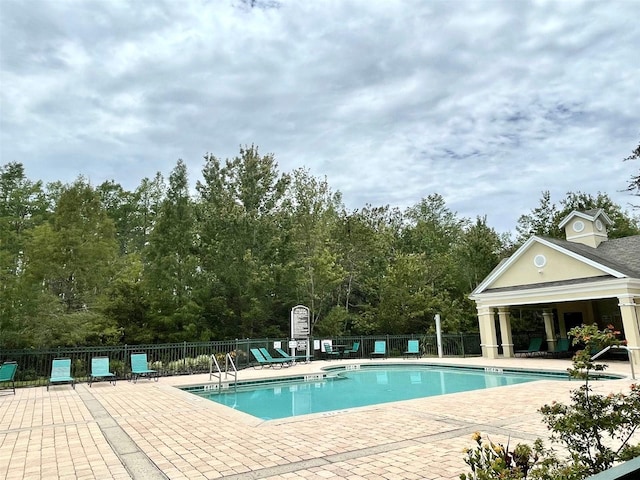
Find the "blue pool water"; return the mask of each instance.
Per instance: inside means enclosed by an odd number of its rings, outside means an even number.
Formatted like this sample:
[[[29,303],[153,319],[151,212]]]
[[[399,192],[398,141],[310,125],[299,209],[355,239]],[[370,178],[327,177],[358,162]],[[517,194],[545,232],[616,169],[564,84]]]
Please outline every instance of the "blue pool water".
[[[364,367],[352,370],[342,370],[314,381],[304,380],[272,382],[258,386],[233,388],[220,391],[206,391],[205,386],[184,388],[190,392],[262,419],[276,419],[308,414],[332,411],[383,403],[496,387],[547,379],[567,380],[569,376],[529,373],[508,373],[478,369],[419,366]]]

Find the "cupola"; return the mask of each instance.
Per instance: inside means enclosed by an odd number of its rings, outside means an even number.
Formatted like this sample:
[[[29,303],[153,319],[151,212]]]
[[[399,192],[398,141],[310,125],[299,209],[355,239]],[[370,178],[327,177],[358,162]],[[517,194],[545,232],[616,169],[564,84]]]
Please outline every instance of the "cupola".
[[[585,211],[573,211],[563,219],[559,225],[560,229],[564,227],[565,231],[566,240],[571,242],[580,243],[595,248],[601,243],[608,239],[606,228],[614,224],[602,209],[593,209]]]

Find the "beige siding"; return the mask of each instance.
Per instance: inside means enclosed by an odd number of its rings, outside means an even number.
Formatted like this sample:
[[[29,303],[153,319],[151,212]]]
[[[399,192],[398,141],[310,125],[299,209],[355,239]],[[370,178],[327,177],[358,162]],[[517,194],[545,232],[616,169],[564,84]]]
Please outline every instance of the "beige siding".
[[[598,231],[593,222],[580,218],[576,218],[569,222],[565,227],[565,236],[567,240],[590,246],[594,248],[598,246],[602,242],[607,240],[606,227],[602,231]],[[573,229],[573,225],[576,220],[582,221],[584,225],[584,230],[580,232],[576,232]]]
[[[592,235],[598,233],[593,222],[577,217],[566,224],[565,227],[565,238],[569,239],[576,236]],[[584,230],[581,232],[577,232],[573,230],[573,225],[576,220],[582,221],[584,225]]]
[[[526,251],[487,288],[495,288],[524,285],[602,276],[607,273],[539,243],[535,243]],[[538,255],[544,255],[547,263],[541,268],[534,266],[534,258]]]

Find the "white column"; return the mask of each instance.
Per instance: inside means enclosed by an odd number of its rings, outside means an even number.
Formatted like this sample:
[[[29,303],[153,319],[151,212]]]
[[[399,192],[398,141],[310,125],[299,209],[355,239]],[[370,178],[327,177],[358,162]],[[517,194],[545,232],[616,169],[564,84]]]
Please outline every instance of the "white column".
[[[543,309],[543,315],[546,337],[548,351],[554,351],[556,347],[556,342],[555,331],[553,319],[553,313],[551,309]]]
[[[494,309],[490,307],[478,307],[478,315],[482,355],[486,358],[498,358],[498,346],[497,335],[495,326]]]
[[[567,338],[567,332],[566,325],[564,317],[564,315],[559,315],[558,321],[559,325],[560,338]]]
[[[503,349],[503,357],[508,358],[514,357],[514,346],[512,336],[511,326],[510,319],[510,312],[509,307],[499,307],[498,311],[500,326],[500,332],[501,342]]]
[[[631,359],[635,372],[640,372],[640,304],[635,302],[633,295],[618,296],[619,306],[621,313],[625,339],[627,340],[627,345],[631,352]]]

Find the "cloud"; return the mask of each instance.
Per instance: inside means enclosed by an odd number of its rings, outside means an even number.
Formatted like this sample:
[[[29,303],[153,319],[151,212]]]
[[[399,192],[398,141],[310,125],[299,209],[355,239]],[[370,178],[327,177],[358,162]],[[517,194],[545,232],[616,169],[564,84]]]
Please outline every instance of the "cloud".
[[[549,190],[558,201],[569,191],[606,192],[623,205],[629,198],[620,192],[633,171],[632,162],[621,162],[638,142],[640,97],[637,93],[639,33],[633,22],[640,12],[637,2],[594,2],[392,1],[262,2],[262,8],[248,8],[247,3],[197,0],[178,2],[4,0],[0,5],[1,163],[20,161],[34,179],[71,181],[81,173],[96,183],[112,178],[130,190],[159,170],[167,175],[179,158],[186,160],[192,180],[198,178],[207,151],[221,158],[235,156],[240,145],[257,144],[263,153],[273,152],[283,172],[304,166],[341,192],[349,209],[366,204],[408,207],[433,192],[442,194],[451,209],[465,216],[488,215],[489,223],[500,230],[512,230],[518,217],[536,206],[542,190]]]

